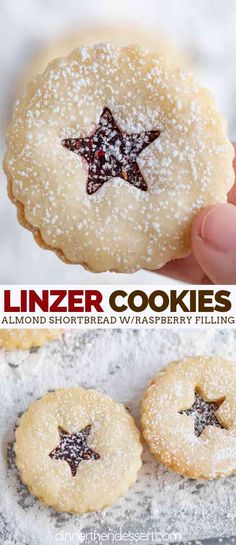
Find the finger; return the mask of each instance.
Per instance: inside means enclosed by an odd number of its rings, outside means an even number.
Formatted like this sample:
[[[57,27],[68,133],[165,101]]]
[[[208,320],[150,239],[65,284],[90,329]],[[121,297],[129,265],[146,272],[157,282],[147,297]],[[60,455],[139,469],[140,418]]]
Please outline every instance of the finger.
[[[228,194],[227,198],[228,202],[229,203],[231,204],[236,205],[236,182]]]
[[[228,196],[228,202],[232,204],[236,205],[236,181],[233,186],[229,192],[227,198]],[[235,174],[236,176],[236,155],[233,161],[233,165]],[[236,144],[234,144],[235,154],[236,152]]]
[[[182,259],[177,259],[172,261],[168,263],[157,272],[162,275],[167,276],[174,279],[186,282],[197,284],[212,284],[211,280],[206,276],[204,272],[201,268],[194,255],[192,254],[187,257]]]
[[[200,267],[207,277],[209,277],[214,284],[236,284],[236,207],[231,204],[219,204],[214,206],[209,207],[201,212],[194,220],[192,230],[192,250],[197,261]]]

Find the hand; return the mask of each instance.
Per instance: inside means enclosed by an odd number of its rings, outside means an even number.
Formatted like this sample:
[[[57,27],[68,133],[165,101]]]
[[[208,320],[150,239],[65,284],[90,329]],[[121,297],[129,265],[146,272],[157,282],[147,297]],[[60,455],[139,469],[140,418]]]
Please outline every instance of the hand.
[[[192,253],[186,258],[172,261],[159,270],[158,273],[183,281],[198,284],[236,284],[236,182],[228,195],[228,204],[219,204],[208,207],[200,212],[193,222],[191,236]],[[236,157],[234,160],[234,169],[236,174]]]

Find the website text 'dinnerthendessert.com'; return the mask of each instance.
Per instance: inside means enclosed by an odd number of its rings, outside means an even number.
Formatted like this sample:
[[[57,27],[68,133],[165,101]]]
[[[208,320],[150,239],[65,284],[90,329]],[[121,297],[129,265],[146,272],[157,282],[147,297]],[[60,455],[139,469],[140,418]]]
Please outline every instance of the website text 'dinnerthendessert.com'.
[[[232,545],[236,539],[236,195],[235,49],[236,3],[211,0],[124,0],[109,3],[105,0],[47,0],[0,0],[0,24],[3,46],[0,55],[0,71],[2,77],[0,139],[1,160],[0,191],[0,545],[114,544],[153,545]]]

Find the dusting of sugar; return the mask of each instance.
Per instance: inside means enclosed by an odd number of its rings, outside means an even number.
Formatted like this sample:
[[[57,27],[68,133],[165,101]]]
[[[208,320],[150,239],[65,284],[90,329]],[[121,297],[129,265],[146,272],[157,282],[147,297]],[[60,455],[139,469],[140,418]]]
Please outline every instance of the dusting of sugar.
[[[16,542],[20,545],[56,545],[55,535],[59,531],[78,533],[87,529],[110,531],[130,530],[143,531],[153,527],[163,532],[170,531],[180,532],[184,541],[236,533],[235,500],[235,477],[207,482],[189,480],[167,470],[145,449],[143,464],[137,482],[126,496],[105,512],[79,517],[57,514],[51,509],[45,507],[32,497],[21,483],[16,471],[12,449],[13,432],[18,415],[24,411],[32,401],[42,396],[45,392],[59,387],[79,385],[88,388],[94,388],[125,404],[139,423],[139,405],[142,394],[149,380],[169,361],[197,354],[217,355],[234,361],[236,350],[236,335],[234,331],[165,331],[115,331],[75,332],[67,333],[59,340],[32,352],[0,352],[0,385],[1,442],[4,446],[0,460],[0,508],[7,545],[12,545]]]

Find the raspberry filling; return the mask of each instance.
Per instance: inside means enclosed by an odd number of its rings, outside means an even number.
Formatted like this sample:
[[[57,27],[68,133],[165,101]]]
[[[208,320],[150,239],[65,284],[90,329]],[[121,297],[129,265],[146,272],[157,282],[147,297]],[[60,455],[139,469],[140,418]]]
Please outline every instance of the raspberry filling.
[[[72,476],[76,475],[79,464],[83,461],[94,460],[100,459],[100,455],[90,448],[88,446],[88,439],[91,429],[91,425],[87,425],[86,427],[81,430],[77,433],[70,434],[64,430],[60,427],[58,428],[60,439],[60,444],[54,449],[49,454],[50,458],[57,460],[64,460],[69,464],[71,471]]]
[[[207,426],[214,426],[223,429],[227,429],[219,421],[215,413],[219,408],[224,401],[225,398],[212,402],[206,402],[201,396],[198,391],[195,391],[195,401],[190,409],[182,410],[178,414],[190,416],[194,418],[194,432],[197,437],[199,437]]]
[[[105,182],[114,177],[121,178],[142,191],[147,191],[147,185],[139,168],[137,161],[139,154],[148,146],[160,136],[160,131],[156,130],[146,131],[139,133],[128,134],[122,131],[115,121],[112,113],[109,108],[105,107],[100,117],[98,125],[94,133],[87,137],[63,139],[61,143],[67,149],[81,156],[86,161],[88,170],[87,183],[87,193],[90,195],[96,192],[102,187]]]

